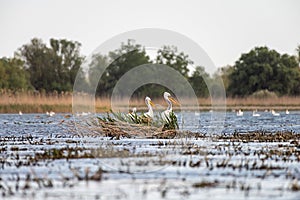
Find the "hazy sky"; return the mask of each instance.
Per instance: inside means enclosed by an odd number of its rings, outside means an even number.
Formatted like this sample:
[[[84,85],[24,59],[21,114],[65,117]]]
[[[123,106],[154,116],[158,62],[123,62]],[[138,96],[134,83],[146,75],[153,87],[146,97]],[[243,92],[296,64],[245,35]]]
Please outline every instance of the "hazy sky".
[[[117,0],[97,1],[85,0],[81,1],[71,0],[0,0],[0,57],[6,56],[11,57],[16,49],[27,43],[34,37],[42,38],[45,43],[51,38],[76,40],[82,43],[82,54],[88,55],[101,43],[120,33],[141,28],[160,28],[172,30],[185,35],[196,42],[203,48],[218,67],[234,63],[243,52],[247,52],[255,46],[265,45],[282,53],[296,54],[295,49],[300,43],[300,0],[254,0],[244,1],[240,0],[218,1],[195,1],[153,0],[146,1],[138,0]]]

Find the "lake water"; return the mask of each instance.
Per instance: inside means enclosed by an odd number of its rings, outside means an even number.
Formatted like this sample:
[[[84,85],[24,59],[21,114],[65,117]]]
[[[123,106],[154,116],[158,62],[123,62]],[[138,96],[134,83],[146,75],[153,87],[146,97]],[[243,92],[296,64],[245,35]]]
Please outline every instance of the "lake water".
[[[291,131],[296,133],[300,133],[300,111],[291,111],[288,115],[283,112],[279,112],[280,116],[274,116],[269,112],[259,112],[260,116],[256,117],[252,116],[252,112],[244,112],[243,116],[238,116],[233,112],[227,112],[225,116],[224,121],[219,123],[220,127],[218,127],[220,132],[229,134],[235,132],[243,133],[255,131],[277,132],[280,131]],[[61,126],[56,126],[62,120],[72,120],[72,116],[70,119],[63,117],[67,114],[58,114],[52,117],[49,117],[44,114],[26,114],[22,115],[12,114],[0,114],[1,135],[20,134],[36,134],[42,136],[50,134],[55,134],[61,132]],[[208,131],[210,127],[214,125],[215,120],[213,114],[210,112],[203,112],[199,113],[191,112],[181,112],[177,114],[180,129],[204,133]],[[96,114],[102,116],[105,114]],[[222,121],[224,119],[220,117]]]
[[[279,112],[279,116],[274,116],[269,112],[258,112],[259,116],[253,116],[253,113],[248,111],[249,112],[244,112],[243,116],[237,116],[235,112],[227,112],[225,116],[225,120],[223,126],[218,127],[221,129],[220,133],[231,133],[236,132],[243,133],[257,131],[275,132],[282,131],[291,131],[295,132],[300,133],[300,111],[291,111],[288,115],[283,112]],[[197,132],[206,132],[212,121],[214,121],[210,112],[204,112],[197,116],[193,115],[193,113],[183,114],[188,116],[186,121],[189,122],[189,118],[199,119],[199,123],[195,119],[190,121],[194,121],[195,125],[188,124],[190,125],[185,129]]]
[[[0,114],[0,199],[130,199],[276,199],[300,199],[300,192],[297,188],[300,184],[300,146],[291,142],[255,143],[246,143],[223,141],[212,141],[208,139],[187,140],[183,139],[149,139],[145,138],[135,139],[122,138],[119,140],[91,135],[79,135],[71,124],[73,117],[66,114],[57,114],[52,117],[42,114]],[[278,117],[262,111],[260,117],[253,117],[251,112],[244,112],[243,117],[231,112],[226,114],[224,126],[219,132],[229,134],[236,132],[263,131],[269,132],[290,131],[300,134],[300,111],[291,111],[288,116],[282,111]],[[211,112],[184,112],[177,113],[180,129],[206,133],[214,127],[219,118],[214,118]],[[81,118],[77,118],[78,122],[84,123]],[[97,177],[100,168],[101,178]]]

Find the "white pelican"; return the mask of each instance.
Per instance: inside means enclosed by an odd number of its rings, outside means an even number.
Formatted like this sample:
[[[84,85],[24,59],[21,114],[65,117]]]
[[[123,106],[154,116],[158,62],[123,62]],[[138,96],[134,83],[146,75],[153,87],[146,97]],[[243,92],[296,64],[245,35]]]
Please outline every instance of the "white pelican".
[[[49,115],[50,117],[55,115],[55,113],[56,112],[50,111]]]
[[[76,113],[76,116],[86,116],[92,113],[88,112],[82,112],[80,113]],[[50,115],[49,112],[48,115]],[[53,113],[54,113],[54,112],[53,111]]]
[[[134,120],[136,117],[137,116],[136,112],[137,110],[135,106],[133,109],[132,107],[132,111],[127,114],[127,118],[128,117],[132,120]]]
[[[280,116],[280,113],[277,113],[273,110],[271,110],[272,115],[275,116]]]
[[[133,106],[132,111],[130,114],[136,114],[137,109],[138,108],[134,107]]]
[[[257,109],[256,111],[253,111],[252,116],[257,117],[259,117],[261,115],[257,113]]]
[[[89,115],[89,112],[83,112],[82,111],[81,116],[85,116]]]
[[[167,118],[169,118],[170,114],[172,111],[172,101],[175,104],[179,104],[179,102],[178,102],[172,97],[170,93],[166,92],[164,92],[163,96],[168,105],[167,109],[163,112],[162,113],[161,115],[163,120],[166,121],[167,121]]]
[[[287,115],[291,114],[289,112],[289,110],[286,110],[285,114],[286,112],[286,116]]]
[[[238,116],[243,116],[243,112],[240,108],[236,114]]]
[[[153,118],[154,117],[153,110],[152,106],[154,106],[153,102],[152,102],[150,97],[147,96],[145,99],[145,102],[148,108],[148,112],[144,113],[144,116],[148,118]]]

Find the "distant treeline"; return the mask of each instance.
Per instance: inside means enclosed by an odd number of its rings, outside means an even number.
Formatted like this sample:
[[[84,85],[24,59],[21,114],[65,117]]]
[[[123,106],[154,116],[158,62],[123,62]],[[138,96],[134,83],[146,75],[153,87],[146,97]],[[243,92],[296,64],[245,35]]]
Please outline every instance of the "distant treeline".
[[[235,97],[242,97],[251,95],[259,97],[274,95],[275,96],[289,95],[293,96],[300,95],[300,70],[299,66],[300,58],[300,45],[296,50],[298,55],[293,55],[281,54],[266,47],[256,47],[249,52],[242,54],[233,66],[228,66],[220,68],[213,75],[209,75],[205,70],[204,66],[195,66],[193,62],[188,55],[179,51],[175,46],[164,46],[159,49],[155,58],[151,60],[142,45],[136,44],[133,40],[129,40],[121,45],[118,49],[110,52],[106,55],[99,54],[93,55],[89,68],[85,71],[80,67],[86,57],[80,54],[81,43],[75,41],[50,39],[50,46],[47,46],[42,40],[34,38],[30,43],[24,45],[17,50],[13,58],[6,58],[4,57],[0,59],[0,89],[14,91],[37,91],[45,93],[55,93],[72,92],[75,79],[80,82],[81,88],[89,88],[91,82],[97,81],[98,85],[96,92],[98,96],[110,97],[118,80],[127,72],[137,66],[148,63],[157,64],[164,64],[169,66],[176,70],[189,81],[195,92],[198,97],[208,97],[210,94],[206,83],[210,82],[209,87],[213,87],[215,80],[221,77],[223,80],[227,95]],[[168,88],[155,84],[148,84],[139,88],[135,91],[134,95],[138,97],[148,95],[152,97],[161,96],[162,92]],[[101,73],[102,77],[96,77]],[[106,65],[110,66],[104,70]],[[194,70],[190,71],[192,65]]]

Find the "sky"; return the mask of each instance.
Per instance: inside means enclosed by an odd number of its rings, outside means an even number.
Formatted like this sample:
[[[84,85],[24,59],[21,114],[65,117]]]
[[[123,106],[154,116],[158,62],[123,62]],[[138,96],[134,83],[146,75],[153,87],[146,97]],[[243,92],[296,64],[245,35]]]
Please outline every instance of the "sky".
[[[202,47],[217,67],[232,65],[239,58],[242,53],[246,53],[256,46],[267,46],[281,53],[296,54],[295,48],[300,44],[300,1],[296,0],[219,0],[202,1],[198,0],[183,1],[169,0],[153,0],[149,1],[135,0],[108,0],[102,1],[94,0],[0,0],[0,57],[12,57],[15,51],[23,45],[29,43],[32,38],[37,37],[48,43],[50,38],[63,39],[78,41],[82,44],[81,51],[82,55],[88,55],[102,43],[119,34],[124,32],[142,28],[156,28],[172,30],[188,37]]]

